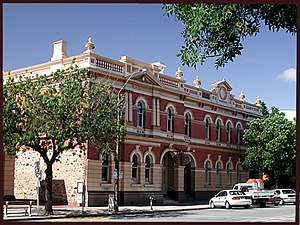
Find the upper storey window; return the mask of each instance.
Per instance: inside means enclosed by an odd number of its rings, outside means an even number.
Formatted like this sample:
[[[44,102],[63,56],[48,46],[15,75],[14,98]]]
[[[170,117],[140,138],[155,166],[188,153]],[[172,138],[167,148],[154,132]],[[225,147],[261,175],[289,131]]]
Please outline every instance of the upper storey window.
[[[140,128],[144,128],[145,112],[145,103],[144,105],[143,101],[139,101],[137,105],[137,127]]]
[[[184,127],[185,125],[185,135],[191,137],[191,117],[190,113],[186,113],[185,116]]]
[[[241,126],[239,123],[237,126],[237,144],[240,145],[241,143]]]
[[[206,140],[210,140],[210,133],[211,125],[211,121],[209,117],[208,116],[205,120],[205,138]]]
[[[232,142],[232,132],[233,126],[231,122],[228,122],[226,127],[227,133],[227,143],[231,144]]]
[[[167,110],[167,132],[173,132],[174,120],[174,112],[172,108],[170,106]]]
[[[221,142],[221,137],[222,133],[221,122],[220,120],[217,120],[216,125],[216,141]]]

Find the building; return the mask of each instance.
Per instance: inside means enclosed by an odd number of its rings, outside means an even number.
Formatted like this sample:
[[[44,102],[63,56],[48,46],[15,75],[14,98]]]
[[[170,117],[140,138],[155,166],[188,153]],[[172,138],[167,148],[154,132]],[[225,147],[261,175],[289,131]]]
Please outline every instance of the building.
[[[197,78],[192,86],[184,81],[184,73],[179,68],[171,76],[164,74],[165,65],[159,62],[149,64],[124,56],[117,60],[110,59],[99,55],[94,52],[95,46],[89,37],[83,53],[73,56],[67,56],[67,43],[61,40],[53,43],[53,54],[51,59],[44,63],[3,73],[5,78],[19,74],[30,76],[38,74],[48,74],[59,69],[68,67],[71,63],[75,63],[81,68],[87,68],[97,77],[111,80],[116,88],[121,88],[126,81],[130,77],[125,89],[125,96],[127,103],[125,118],[127,125],[127,134],[121,147],[120,182],[120,188],[121,204],[130,205],[149,204],[149,196],[154,196],[154,204],[162,204],[165,195],[177,201],[188,201],[192,199],[206,200],[219,190],[231,188],[235,183],[248,180],[249,171],[243,169],[242,164],[245,148],[242,136],[248,121],[261,116],[259,97],[253,105],[246,101],[243,92],[237,100],[231,93],[233,87],[224,79],[213,84],[211,90],[206,90],[201,87],[201,81]],[[85,194],[88,206],[94,206],[107,205],[108,195],[113,192],[113,175],[114,163],[109,155],[99,153],[90,142],[86,153],[80,149],[73,149],[62,154],[60,162],[54,164],[53,198],[54,202],[76,205],[81,196],[77,192],[77,183],[83,181],[86,185]],[[15,165],[14,193],[17,198],[35,198],[35,182],[33,170],[33,162],[40,158],[37,152],[18,153]],[[42,163],[41,170],[45,169]]]

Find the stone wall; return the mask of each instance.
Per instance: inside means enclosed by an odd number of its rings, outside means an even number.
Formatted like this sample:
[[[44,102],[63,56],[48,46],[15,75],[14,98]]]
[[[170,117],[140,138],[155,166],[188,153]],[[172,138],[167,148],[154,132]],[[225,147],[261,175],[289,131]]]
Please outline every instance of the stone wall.
[[[77,205],[77,192],[76,188],[77,186],[77,182],[84,180],[85,166],[84,155],[84,151],[78,148],[64,152],[60,157],[60,160],[55,162],[53,165],[53,204],[62,204]],[[36,183],[33,166],[34,166],[34,162],[40,159],[40,167],[42,172],[41,189],[40,196],[41,204],[44,200],[45,182],[45,172],[46,166],[43,160],[37,152],[33,151],[25,151],[27,152],[18,153],[15,162],[15,183],[14,190],[16,198],[21,199],[36,199],[36,188],[35,190]]]

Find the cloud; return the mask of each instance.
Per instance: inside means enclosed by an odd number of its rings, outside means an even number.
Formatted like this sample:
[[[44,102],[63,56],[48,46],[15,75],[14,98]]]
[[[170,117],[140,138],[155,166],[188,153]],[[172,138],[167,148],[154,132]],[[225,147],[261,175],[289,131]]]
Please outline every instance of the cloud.
[[[291,68],[287,69],[277,76],[278,79],[290,82],[296,82],[296,69],[294,68]]]
[[[294,117],[295,119],[296,115],[296,110],[282,110],[283,113],[285,113],[285,117],[289,120],[292,121]]]

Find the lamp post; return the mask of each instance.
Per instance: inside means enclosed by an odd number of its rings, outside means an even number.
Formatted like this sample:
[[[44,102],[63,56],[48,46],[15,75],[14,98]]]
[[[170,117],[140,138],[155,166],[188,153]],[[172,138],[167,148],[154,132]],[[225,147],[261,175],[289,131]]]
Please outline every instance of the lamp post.
[[[119,179],[120,171],[119,167],[120,161],[120,138],[119,131],[118,129],[116,144],[116,150],[114,156],[115,167],[114,172],[114,212],[118,212],[118,205],[119,195],[118,197],[119,191]],[[135,73],[130,74],[123,86],[120,89],[117,94],[117,103],[119,106],[120,102],[120,94],[121,92],[125,87],[131,78],[134,76],[142,75],[146,73],[146,69],[142,69],[142,70]],[[119,130],[120,122],[120,111],[118,106],[117,119],[117,126]]]

